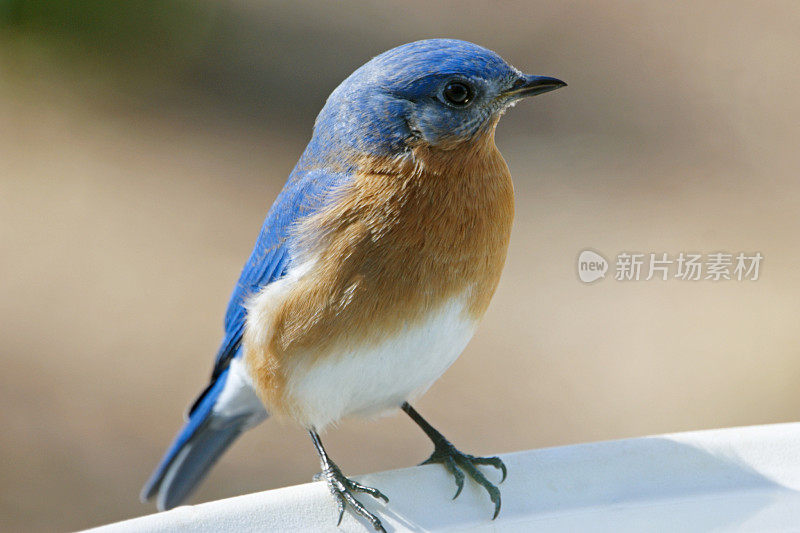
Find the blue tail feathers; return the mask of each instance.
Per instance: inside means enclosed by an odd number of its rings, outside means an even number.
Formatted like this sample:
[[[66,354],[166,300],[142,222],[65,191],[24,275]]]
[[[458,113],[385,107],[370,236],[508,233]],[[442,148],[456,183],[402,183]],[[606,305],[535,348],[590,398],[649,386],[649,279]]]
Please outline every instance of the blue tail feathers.
[[[253,425],[253,417],[245,413],[233,415],[216,412],[214,408],[228,380],[230,371],[230,366],[220,374],[210,388],[206,390],[156,469],[142,490],[141,495],[142,502],[148,500],[157,495],[157,505],[160,510],[166,510],[181,504],[199,484],[222,454],[242,432]]]

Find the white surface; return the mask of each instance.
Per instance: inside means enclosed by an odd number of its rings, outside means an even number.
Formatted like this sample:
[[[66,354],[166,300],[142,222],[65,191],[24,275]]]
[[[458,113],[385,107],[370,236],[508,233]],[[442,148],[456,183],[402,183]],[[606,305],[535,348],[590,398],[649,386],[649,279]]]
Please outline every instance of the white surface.
[[[388,531],[420,531],[435,530],[571,532],[576,531],[800,531],[800,423],[705,431],[587,444],[514,453],[502,456],[509,469],[508,479],[501,486],[503,508],[497,520],[491,521],[492,506],[482,489],[468,481],[461,496],[453,502],[454,482],[438,464],[355,477],[361,482],[381,489],[391,500],[386,506],[363,494],[360,500],[379,515]],[[372,531],[347,512],[340,528],[335,528],[336,512],[334,502],[323,483],[313,483],[180,508],[91,530],[95,533],[187,531],[199,532],[250,531]],[[494,472],[489,472],[489,479],[496,479]]]

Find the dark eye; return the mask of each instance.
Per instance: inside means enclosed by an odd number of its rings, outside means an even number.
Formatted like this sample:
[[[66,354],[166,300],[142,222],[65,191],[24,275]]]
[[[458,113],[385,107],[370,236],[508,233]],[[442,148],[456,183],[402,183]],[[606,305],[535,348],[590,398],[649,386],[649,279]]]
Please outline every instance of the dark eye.
[[[469,86],[461,82],[450,82],[445,87],[442,93],[447,102],[455,106],[465,106],[471,102],[473,98],[473,91]]]

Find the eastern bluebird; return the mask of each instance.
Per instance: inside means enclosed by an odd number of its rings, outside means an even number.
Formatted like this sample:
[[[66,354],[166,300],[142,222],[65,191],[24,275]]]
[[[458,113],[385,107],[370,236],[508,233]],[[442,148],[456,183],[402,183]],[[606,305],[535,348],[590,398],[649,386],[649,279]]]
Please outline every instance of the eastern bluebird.
[[[321,459],[321,475],[336,498],[340,523],[346,505],[381,531],[381,522],[354,497],[360,492],[388,501],[382,492],[347,479],[323,448],[318,432],[346,416],[368,416],[402,408],[434,442],[435,450],[425,463],[442,463],[455,478],[458,497],[466,475],[484,487],[494,505],[494,518],[500,510],[500,492],[476,467],[487,464],[507,473],[499,457],[479,458],[460,452],[407,403],[422,394],[454,362],[469,341],[496,288],[505,260],[514,211],[513,187],[508,168],[493,139],[501,114],[523,97],[544,93],[567,85],[556,78],[525,75],[488,49],[459,40],[432,39],[410,43],[385,52],[359,68],[333,91],[316,120],[312,138],[267,215],[253,251],[232,294],[225,318],[225,333],[209,383],[190,408],[187,421],[141,493],[144,500],[156,496],[159,510],[178,506],[198,484],[237,436],[271,416],[290,418],[309,432]]]

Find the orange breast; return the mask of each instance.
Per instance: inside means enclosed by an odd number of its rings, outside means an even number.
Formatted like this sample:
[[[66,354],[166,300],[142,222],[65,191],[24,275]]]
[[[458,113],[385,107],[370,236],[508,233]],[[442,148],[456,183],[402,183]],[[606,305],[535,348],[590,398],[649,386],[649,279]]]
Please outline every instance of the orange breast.
[[[442,150],[421,146],[413,148],[413,157],[394,159],[364,159],[359,162],[360,172],[329,208],[307,219],[297,229],[305,254],[314,258],[313,267],[296,281],[271,316],[269,345],[251,346],[245,341],[251,371],[269,408],[280,411],[286,368],[299,353],[306,357],[325,357],[334,352],[337,346],[379,342],[393,335],[401,326],[412,324],[450,299],[468,293],[467,319],[478,320],[484,313],[498,283],[506,255],[513,217],[513,188],[507,166],[494,144],[493,131],[457,149]]]

